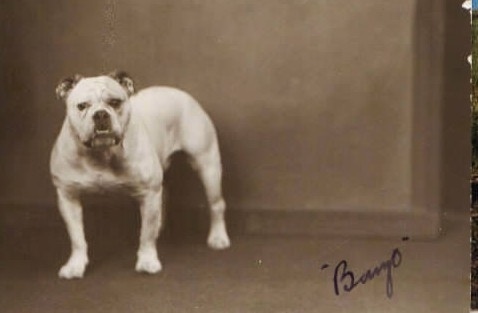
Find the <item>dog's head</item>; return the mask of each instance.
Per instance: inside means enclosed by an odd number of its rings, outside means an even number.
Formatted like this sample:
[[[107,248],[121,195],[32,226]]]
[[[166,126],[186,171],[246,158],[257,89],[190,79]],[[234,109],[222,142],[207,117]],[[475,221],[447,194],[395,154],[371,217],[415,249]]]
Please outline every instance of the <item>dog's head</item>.
[[[122,140],[129,121],[130,113],[129,97],[134,93],[133,80],[124,72],[116,71],[107,75],[94,77],[89,77],[85,78],[79,75],[73,77],[67,78],[60,82],[56,90],[57,97],[66,103],[67,111],[67,120],[73,132],[85,147],[97,149],[112,147],[119,144]]]

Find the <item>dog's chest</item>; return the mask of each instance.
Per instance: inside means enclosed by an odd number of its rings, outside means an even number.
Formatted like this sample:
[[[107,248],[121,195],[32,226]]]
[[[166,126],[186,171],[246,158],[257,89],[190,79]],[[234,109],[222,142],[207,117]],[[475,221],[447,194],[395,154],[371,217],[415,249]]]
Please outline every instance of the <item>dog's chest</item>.
[[[65,182],[76,189],[80,189],[86,191],[97,192],[101,192],[113,189],[130,189],[134,188],[135,183],[133,178],[125,172],[115,172],[108,168],[83,167],[82,169],[74,170],[66,177],[64,177]]]
[[[138,164],[119,162],[114,162],[96,163],[89,161],[84,161],[79,168],[74,169],[69,178],[70,182],[76,188],[92,192],[102,192],[112,190],[116,190],[125,191],[129,193],[137,193],[151,186],[155,181],[159,180],[159,170],[147,166],[147,162]],[[147,169],[144,168],[146,165]]]
[[[128,177],[125,173],[115,173],[109,170],[104,170],[100,171],[91,171],[91,175],[87,175],[92,179],[86,184],[94,188],[100,189],[104,188],[105,189],[117,188],[122,187],[126,187],[131,184],[132,179]]]

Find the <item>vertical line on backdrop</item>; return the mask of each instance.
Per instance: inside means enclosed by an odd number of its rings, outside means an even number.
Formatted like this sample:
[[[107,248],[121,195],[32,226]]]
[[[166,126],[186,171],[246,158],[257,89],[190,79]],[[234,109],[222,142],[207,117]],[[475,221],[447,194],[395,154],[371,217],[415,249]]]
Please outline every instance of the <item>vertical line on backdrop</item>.
[[[104,19],[106,24],[104,30],[102,37],[102,47],[101,56],[102,68],[103,72],[112,70],[111,66],[112,67],[110,59],[117,40],[116,32],[117,16],[117,0],[105,0],[104,15]]]

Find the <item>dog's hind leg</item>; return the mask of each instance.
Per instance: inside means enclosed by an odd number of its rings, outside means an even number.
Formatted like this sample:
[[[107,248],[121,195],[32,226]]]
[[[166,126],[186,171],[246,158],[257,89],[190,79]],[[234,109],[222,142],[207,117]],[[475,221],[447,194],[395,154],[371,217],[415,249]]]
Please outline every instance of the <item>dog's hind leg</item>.
[[[199,155],[192,155],[192,162],[194,167],[197,171],[204,186],[210,210],[210,228],[207,242],[209,246],[214,249],[224,249],[230,247],[230,240],[227,233],[225,219],[226,204],[222,194],[222,168],[217,141],[208,149]]]

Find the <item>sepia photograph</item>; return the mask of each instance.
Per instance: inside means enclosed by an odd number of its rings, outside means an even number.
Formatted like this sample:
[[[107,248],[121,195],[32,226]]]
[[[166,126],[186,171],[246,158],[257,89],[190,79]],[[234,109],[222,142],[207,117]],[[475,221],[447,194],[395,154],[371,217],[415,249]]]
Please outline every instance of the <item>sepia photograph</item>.
[[[3,0],[0,4],[0,169],[0,311],[6,313],[31,312],[134,312],[263,313],[368,312],[469,312],[478,309],[478,251],[478,74],[475,70],[478,2],[458,0],[354,0],[343,2],[328,0],[85,0]]]

